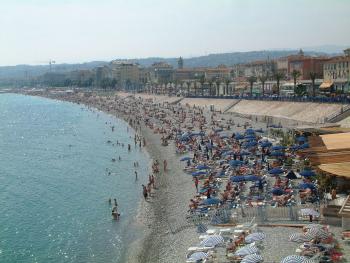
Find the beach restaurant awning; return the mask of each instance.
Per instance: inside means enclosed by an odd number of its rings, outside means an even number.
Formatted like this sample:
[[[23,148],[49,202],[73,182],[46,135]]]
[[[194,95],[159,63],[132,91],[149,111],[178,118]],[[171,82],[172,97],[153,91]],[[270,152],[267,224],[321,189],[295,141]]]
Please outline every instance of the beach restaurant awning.
[[[333,86],[333,81],[329,80],[325,80],[320,86],[320,89],[327,89],[331,88],[332,84]]]
[[[327,173],[337,176],[341,176],[350,179],[350,162],[343,162],[339,163],[332,163],[322,164],[318,166],[319,169]]]

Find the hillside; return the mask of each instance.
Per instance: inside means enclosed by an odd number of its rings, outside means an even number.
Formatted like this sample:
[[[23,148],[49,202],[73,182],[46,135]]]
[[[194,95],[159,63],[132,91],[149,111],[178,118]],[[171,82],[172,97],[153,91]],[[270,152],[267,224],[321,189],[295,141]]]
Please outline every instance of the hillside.
[[[188,58],[184,58],[184,63],[185,67],[215,67],[221,64],[230,65],[241,63],[245,63],[257,60],[273,59],[298,53],[298,50],[277,50],[273,51],[261,51],[239,52],[215,54],[211,54],[203,56]],[[49,71],[49,65],[18,65],[16,66],[6,66],[0,67],[0,79],[23,79],[29,77],[36,77]],[[108,62],[100,61],[96,61],[80,64],[56,64],[52,66],[52,71],[62,73],[70,71],[86,69],[92,69],[96,67],[108,64]],[[163,61],[170,64],[176,68],[177,66],[177,58],[165,58],[153,57],[151,58],[127,59],[127,61],[136,62],[143,66],[149,67],[155,62]],[[328,55],[322,52],[306,51],[305,55]]]

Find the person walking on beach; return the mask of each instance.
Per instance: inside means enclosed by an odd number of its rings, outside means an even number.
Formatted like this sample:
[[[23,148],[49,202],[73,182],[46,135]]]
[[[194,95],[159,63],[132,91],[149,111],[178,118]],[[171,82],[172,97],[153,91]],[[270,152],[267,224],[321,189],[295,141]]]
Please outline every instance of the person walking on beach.
[[[151,183],[153,188],[155,189],[155,178],[153,174],[151,176]]]
[[[136,170],[135,172],[135,181],[139,180],[138,179],[138,174]]]
[[[197,176],[195,176],[194,179],[194,181],[197,193],[198,193],[198,188],[199,180]]]
[[[148,196],[148,195],[146,186],[144,185],[142,185],[142,192],[143,196],[145,199],[146,201]]]

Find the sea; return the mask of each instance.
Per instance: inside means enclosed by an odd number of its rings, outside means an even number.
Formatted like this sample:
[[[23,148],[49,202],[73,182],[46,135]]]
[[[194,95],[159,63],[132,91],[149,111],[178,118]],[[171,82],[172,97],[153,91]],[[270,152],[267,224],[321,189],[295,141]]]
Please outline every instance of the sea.
[[[94,262],[125,262],[126,250],[131,243],[142,236],[142,229],[138,224],[136,218],[142,196],[142,185],[147,179],[149,159],[146,151],[134,145],[134,132],[124,121],[96,110],[89,109],[85,106],[37,97],[13,94],[0,94],[0,263],[25,262],[65,263]],[[121,215],[118,221],[112,219],[109,198],[116,198]],[[134,168],[134,162],[138,162],[139,167]],[[135,170],[138,174],[138,179],[135,178]],[[132,146],[129,153],[128,144]]]

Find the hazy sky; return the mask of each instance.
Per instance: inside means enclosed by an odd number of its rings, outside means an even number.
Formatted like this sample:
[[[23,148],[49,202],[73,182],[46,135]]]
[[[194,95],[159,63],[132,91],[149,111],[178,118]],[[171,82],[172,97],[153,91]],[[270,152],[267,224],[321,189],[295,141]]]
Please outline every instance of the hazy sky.
[[[187,57],[212,53],[258,50],[276,48],[294,48],[332,44],[343,45],[350,44],[350,0],[0,0],[0,65],[29,64],[41,64],[53,58],[58,63],[84,62],[94,60],[109,60],[117,58],[129,58],[158,56],[171,57],[180,55]]]

